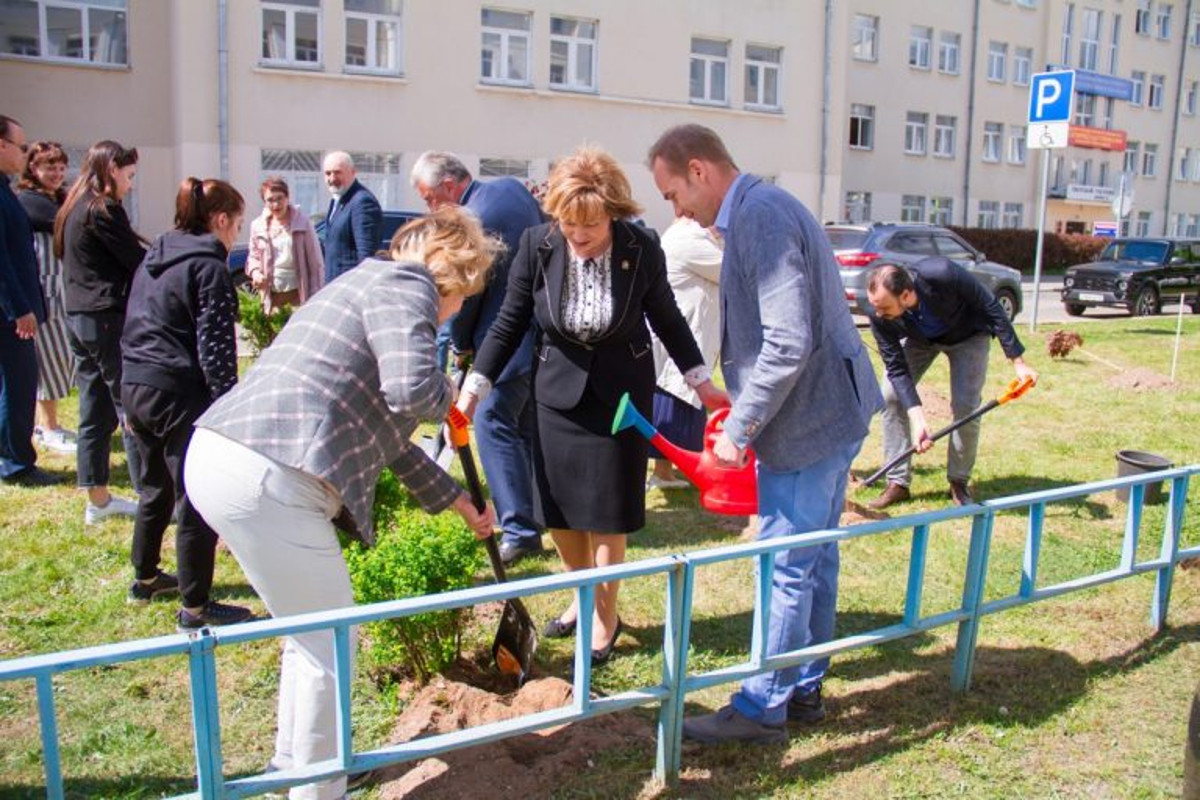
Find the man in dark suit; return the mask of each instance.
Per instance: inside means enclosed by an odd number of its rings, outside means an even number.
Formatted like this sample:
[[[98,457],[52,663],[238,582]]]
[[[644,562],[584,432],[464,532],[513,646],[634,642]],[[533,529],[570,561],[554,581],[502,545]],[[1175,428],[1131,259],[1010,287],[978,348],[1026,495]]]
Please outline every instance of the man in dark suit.
[[[541,209],[526,187],[514,178],[500,178],[486,183],[476,182],[463,162],[451,153],[430,151],[422,154],[412,168],[412,184],[431,211],[445,205],[463,205],[475,214],[489,234],[502,238],[507,250],[496,258],[484,293],[467,298],[451,324],[451,340],[461,367],[482,343],[504,300],[510,264],[525,230],[541,223]],[[530,331],[475,415],[479,455],[492,494],[502,531],[500,551],[503,562],[510,565],[523,556],[542,551],[541,533],[534,519],[532,477],[533,417],[530,382],[532,358],[532,335]]]
[[[351,157],[347,152],[337,151],[328,154],[324,159],[323,172],[328,189],[333,196],[327,213],[324,237],[325,280],[326,284],[375,254],[379,244],[379,237],[382,226],[382,212],[376,197],[358,181]]]
[[[1007,315],[989,291],[965,269],[942,257],[928,257],[911,266],[886,265],[876,268],[868,278],[868,297],[871,304],[870,324],[886,369],[883,421],[885,462],[899,455],[912,443],[920,453],[928,450],[932,443],[916,384],[939,353],[945,353],[950,363],[951,404],[955,420],[962,418],[979,406],[986,376],[991,337],[997,338],[1014,367],[1018,379],[1038,377],[1022,358],[1024,350]],[[978,447],[980,420],[976,419],[951,434],[947,460],[947,473],[951,499],[959,506],[974,502],[967,487]],[[909,498],[910,458],[889,470],[886,490],[869,505],[879,510]]]
[[[38,371],[34,341],[37,326],[45,321],[45,307],[38,276],[32,229],[27,214],[9,186],[9,178],[23,170],[26,156],[26,138],[22,126],[14,119],[0,114],[0,215],[0,479],[4,484],[45,485],[58,480],[36,467],[37,454],[32,444]]]

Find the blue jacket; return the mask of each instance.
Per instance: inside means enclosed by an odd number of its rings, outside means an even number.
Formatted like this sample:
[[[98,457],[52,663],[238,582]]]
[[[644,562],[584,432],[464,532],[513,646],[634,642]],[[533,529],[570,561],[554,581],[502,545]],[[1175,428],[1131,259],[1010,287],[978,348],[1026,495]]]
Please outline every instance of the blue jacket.
[[[37,257],[34,249],[32,228],[25,210],[11,189],[6,177],[0,180],[0,309],[4,322],[11,325],[19,318],[32,312],[39,324],[44,323],[46,318],[43,294],[37,272]]]
[[[846,305],[841,277],[825,233],[805,207],[790,194],[749,174],[736,187],[731,206],[720,285],[722,317],[722,371],[734,403],[724,428],[737,446],[753,446],[760,461],[774,471],[795,471],[811,465],[846,445],[866,437],[871,416],[883,407],[882,396],[865,348]]]
[[[331,200],[327,213],[324,240],[325,280],[326,284],[353,268],[366,259],[374,256],[379,245],[379,237],[382,226],[382,212],[376,197],[356,179],[337,201],[337,209],[334,213],[335,201]]]
[[[506,293],[510,266],[519,246],[524,230],[542,223],[541,209],[524,185],[514,178],[505,177],[486,183],[472,181],[460,200],[461,204],[473,212],[489,234],[499,236],[504,242],[507,251],[496,257],[483,293],[467,298],[451,324],[452,343],[457,352],[477,351],[500,310]],[[531,329],[499,378],[499,382],[531,371],[533,333]]]
[[[934,339],[935,344],[956,344],[981,333],[986,333],[998,339],[1006,356],[1011,359],[1022,355],[1024,350],[1007,315],[991,293],[967,270],[940,256],[930,256],[907,267],[913,278],[918,298],[928,308],[929,312],[947,326],[947,331]],[[921,404],[903,349],[902,341],[909,337],[923,342],[928,341],[918,328],[904,317],[894,320],[887,320],[874,316],[873,309],[868,318],[889,378],[904,408],[908,409]]]

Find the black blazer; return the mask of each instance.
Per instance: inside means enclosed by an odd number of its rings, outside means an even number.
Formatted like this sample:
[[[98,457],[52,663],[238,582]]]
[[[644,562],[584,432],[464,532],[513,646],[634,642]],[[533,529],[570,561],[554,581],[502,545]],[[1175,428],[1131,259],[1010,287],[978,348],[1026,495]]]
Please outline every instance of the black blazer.
[[[561,328],[561,306],[569,257],[568,244],[555,222],[526,229],[511,268],[504,303],[476,357],[474,368],[494,383],[532,322],[536,321],[534,348],[534,397],[538,403],[561,410],[576,407],[588,385],[597,397],[615,408],[622,393],[629,392],[638,408],[648,416],[655,383],[655,370],[648,322],[682,372],[703,364],[703,359],[668,282],[663,252],[651,234],[633,223],[613,222],[612,267],[613,321],[607,333],[585,344]]]

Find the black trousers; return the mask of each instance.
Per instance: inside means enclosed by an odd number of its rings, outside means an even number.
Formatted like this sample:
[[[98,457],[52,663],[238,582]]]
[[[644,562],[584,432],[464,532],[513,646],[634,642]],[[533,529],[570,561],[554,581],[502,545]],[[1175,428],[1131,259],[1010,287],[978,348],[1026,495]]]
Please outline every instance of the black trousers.
[[[165,530],[177,511],[176,543],[178,576],[183,607],[201,607],[208,601],[213,579],[217,536],[187,499],[183,478],[184,457],[194,429],[193,424],[211,403],[205,391],[202,396],[178,394],[139,384],[124,384],[122,388],[122,402],[133,441],[140,457],[140,475],[141,497],[134,525],[131,559],[138,579],[150,579],[157,574]]]

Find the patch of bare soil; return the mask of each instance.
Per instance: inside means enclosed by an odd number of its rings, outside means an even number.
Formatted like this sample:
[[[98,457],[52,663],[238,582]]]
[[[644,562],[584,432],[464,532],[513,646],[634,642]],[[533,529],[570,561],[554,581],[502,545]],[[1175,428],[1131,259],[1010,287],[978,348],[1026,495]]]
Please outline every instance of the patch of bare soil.
[[[1105,380],[1108,386],[1119,389],[1130,389],[1136,391],[1152,391],[1172,388],[1173,384],[1169,377],[1144,368],[1130,368]]]
[[[619,713],[495,742],[387,769],[379,796],[385,800],[417,798],[480,797],[530,798],[550,796],[566,775],[577,775],[595,767],[592,754],[623,747],[654,748],[654,733],[650,722],[634,714]],[[562,707],[571,702],[572,684],[552,677],[532,680],[515,693],[504,697],[458,681],[439,678],[418,692],[399,717],[389,741],[398,743]]]

